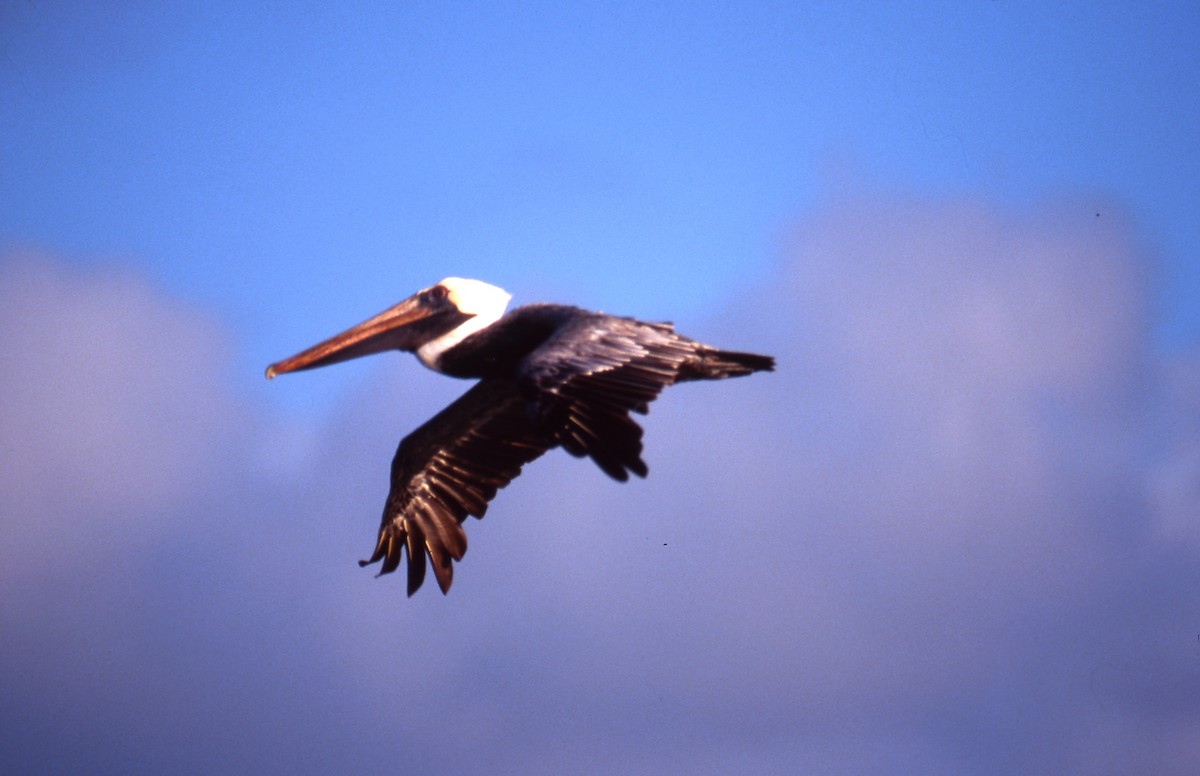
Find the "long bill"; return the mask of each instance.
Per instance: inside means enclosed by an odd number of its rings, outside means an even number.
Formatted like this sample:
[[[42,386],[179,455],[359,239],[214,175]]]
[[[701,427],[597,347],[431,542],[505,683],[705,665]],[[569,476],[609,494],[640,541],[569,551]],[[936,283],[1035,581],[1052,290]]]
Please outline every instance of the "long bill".
[[[393,349],[410,349],[413,345],[409,326],[434,314],[433,310],[423,304],[418,296],[414,295],[366,321],[319,343],[297,354],[268,366],[266,370],[267,380],[279,374],[320,367]]]

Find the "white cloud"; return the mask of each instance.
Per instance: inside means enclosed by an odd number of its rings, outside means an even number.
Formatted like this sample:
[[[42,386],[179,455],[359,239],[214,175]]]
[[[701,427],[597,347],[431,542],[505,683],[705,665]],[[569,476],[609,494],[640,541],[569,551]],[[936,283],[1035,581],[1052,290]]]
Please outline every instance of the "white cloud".
[[[10,251],[0,263],[0,340],[4,342],[5,366],[0,382],[0,438],[4,438],[0,506],[6,515],[5,567],[13,574],[15,564],[105,562],[93,554],[93,542],[107,535],[127,538],[145,530],[153,540],[172,527],[180,505],[212,485],[216,468],[228,464],[241,413],[228,386],[226,337],[212,317],[182,306],[124,268],[110,265],[82,272],[38,253]]]
[[[224,432],[226,417],[210,415],[215,410],[229,415],[228,397],[221,395],[224,349],[219,329],[210,318],[167,301],[144,280],[118,268],[79,273],[39,257],[22,257],[4,262],[3,335],[8,350],[3,415],[7,436],[27,443],[11,462],[33,476],[35,465],[56,471],[64,485],[82,477],[80,498],[91,505],[136,498],[140,505],[161,506],[185,491],[200,450],[202,454],[213,432]]]
[[[832,202],[800,223],[772,285],[713,321],[680,328],[713,344],[777,355],[777,374],[668,390],[645,421],[650,479],[618,486],[587,463],[554,451],[499,495],[486,519],[468,524],[471,546],[449,598],[431,588],[405,600],[401,578],[375,579],[352,564],[370,548],[384,496],[388,460],[399,437],[464,389],[395,358],[321,426],[252,412],[219,380],[226,341],[214,324],[131,276],[27,258],[6,268],[0,332],[16,366],[0,383],[7,454],[2,505],[23,584],[5,594],[3,670],[19,679],[0,723],[24,718],[33,731],[76,725],[78,750],[29,741],[25,766],[53,751],[65,763],[97,751],[132,770],[222,770],[247,761],[283,770],[322,760],[346,769],[403,761],[416,770],[523,772],[540,763],[583,770],[728,771],[746,763],[767,770],[1079,773],[1152,762],[1157,773],[1191,772],[1200,762],[1189,732],[1200,717],[1196,637],[1200,624],[1194,433],[1200,425],[1193,357],[1157,363],[1147,344],[1145,262],[1108,205],[1100,222],[1086,200],[1053,202],[1019,214],[981,202],[935,202],[879,196]],[[88,585],[38,577],[28,550],[90,560]],[[117,526],[81,539],[67,529],[89,518]],[[149,760],[109,743],[135,735]],[[282,440],[295,454],[276,460],[265,439]],[[211,746],[188,746],[197,729]]]
[[[1200,547],[1200,465],[1200,355],[1178,360],[1165,365],[1157,423],[1161,426],[1162,447],[1156,451],[1148,483],[1149,497],[1154,507],[1158,530],[1172,540],[1186,543],[1193,551]]]

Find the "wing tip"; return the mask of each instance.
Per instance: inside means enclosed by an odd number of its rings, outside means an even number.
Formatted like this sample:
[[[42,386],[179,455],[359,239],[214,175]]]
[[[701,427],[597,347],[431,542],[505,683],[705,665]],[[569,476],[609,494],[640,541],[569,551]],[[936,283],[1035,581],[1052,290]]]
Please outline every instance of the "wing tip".
[[[704,354],[700,371],[702,378],[738,377],[761,371],[775,372],[776,360],[773,356],[734,351],[712,350]]]

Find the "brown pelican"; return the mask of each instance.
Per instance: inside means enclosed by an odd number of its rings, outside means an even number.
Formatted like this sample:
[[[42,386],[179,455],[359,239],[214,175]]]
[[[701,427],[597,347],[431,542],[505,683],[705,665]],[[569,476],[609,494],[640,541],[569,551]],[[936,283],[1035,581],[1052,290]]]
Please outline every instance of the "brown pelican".
[[[468,544],[461,524],[469,514],[481,519],[496,492],[520,474],[521,467],[558,445],[576,457],[588,456],[610,477],[625,482],[630,472],[644,478],[649,470],[641,458],[643,431],[628,413],[644,413],[663,388],[681,381],[739,376],[774,368],[773,357],[719,350],[679,335],[666,323],[649,323],[561,305],[541,304],[522,306],[505,315],[510,294],[485,282],[451,277],[421,291],[367,321],[267,368],[266,376],[318,367],[387,350],[413,351],[425,366],[450,376],[480,379],[469,391],[401,441],[391,467],[391,484],[374,553],[361,566],[383,560],[380,575],[395,571],[405,550],[408,558],[407,593],[411,596],[424,582],[427,552],[441,591],[449,592],[454,562],[462,559]]]

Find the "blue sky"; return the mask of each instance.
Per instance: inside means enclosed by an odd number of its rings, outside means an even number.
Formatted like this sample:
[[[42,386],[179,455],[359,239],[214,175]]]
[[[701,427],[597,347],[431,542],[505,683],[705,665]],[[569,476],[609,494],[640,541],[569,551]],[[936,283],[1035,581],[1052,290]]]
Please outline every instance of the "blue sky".
[[[1189,77],[1197,60],[1194,10],[1065,4],[1057,10],[1011,3],[867,4],[829,11],[782,6],[600,4],[565,12],[553,4],[380,7],[259,7],[213,3],[186,8],[136,3],[118,11],[76,5],[10,5],[4,29],[3,227],[9,239],[49,244],[79,257],[118,257],[143,264],[173,292],[215,307],[263,337],[241,345],[259,360],[273,358],[271,344],[323,309],[335,324],[340,301],[376,307],[410,286],[457,271],[578,297],[641,314],[662,314],[661,289],[675,290],[673,315],[700,313],[734,288],[745,289],[768,274],[782,230],[845,176],[934,193],[978,192],[1017,205],[1065,189],[1104,193],[1131,211],[1162,259],[1160,334],[1172,344],[1197,338],[1197,156],[1192,150],[1200,103]]]
[[[273,772],[409,765],[414,771],[567,772],[1089,773],[1110,769],[1192,774],[1200,764],[1200,578],[1200,208],[1200,13],[1189,4],[931,4],[485,4],[323,5],[7,3],[0,11],[0,334],[10,361],[1,378],[0,555],[0,730],[19,731],[0,750],[4,771]],[[662,320],[715,344],[777,355],[776,375],[668,391],[646,421],[649,480],[622,486],[559,452],[530,467],[468,531],[472,547],[447,598],[362,572],[352,563],[370,548],[395,442],[464,388],[406,359],[383,357],[266,383],[262,368],[449,274],[488,279],[525,301],[556,300]]]

